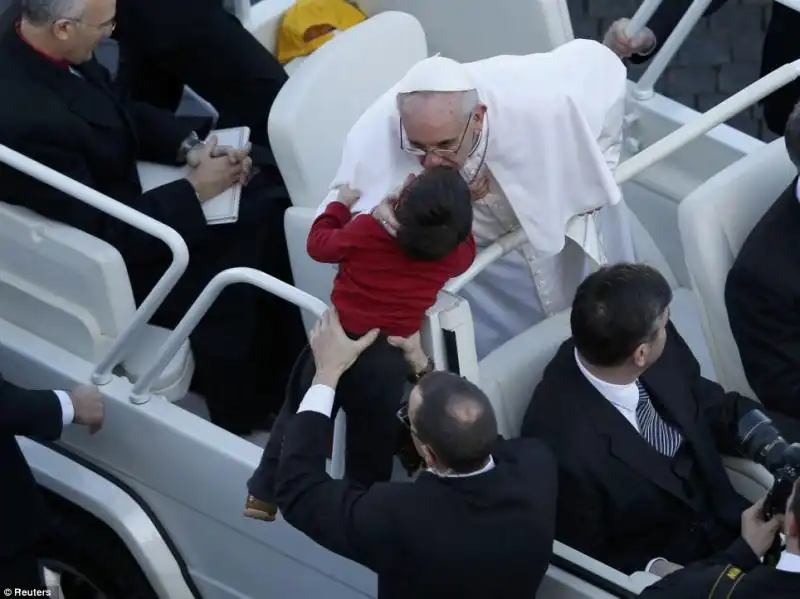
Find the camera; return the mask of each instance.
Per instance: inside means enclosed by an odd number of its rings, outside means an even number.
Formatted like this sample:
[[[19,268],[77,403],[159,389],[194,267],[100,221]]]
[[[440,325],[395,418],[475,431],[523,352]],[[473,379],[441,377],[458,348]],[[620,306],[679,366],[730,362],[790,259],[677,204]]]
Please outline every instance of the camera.
[[[800,476],[800,444],[789,445],[782,437],[770,419],[759,410],[753,410],[744,415],[738,424],[738,435],[742,455],[764,466],[774,477],[774,482],[765,499],[763,511],[763,515],[766,520],[784,512],[795,483]]]
[[[769,520],[774,516],[784,513],[788,500],[792,493],[795,483],[800,476],[800,444],[793,444],[786,447],[784,454],[784,465],[777,470],[774,474],[774,483],[766,497],[763,510],[763,515],[765,520]]]

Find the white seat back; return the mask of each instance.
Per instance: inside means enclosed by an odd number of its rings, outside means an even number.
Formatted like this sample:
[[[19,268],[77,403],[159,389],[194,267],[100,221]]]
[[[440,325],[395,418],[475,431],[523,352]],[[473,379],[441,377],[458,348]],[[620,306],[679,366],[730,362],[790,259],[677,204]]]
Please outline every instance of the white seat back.
[[[135,305],[124,261],[118,251],[107,243],[76,229],[44,218],[24,208],[0,203],[0,318],[93,363],[107,350],[110,344],[130,321],[135,311]]]
[[[367,20],[341,33],[308,57],[283,87],[272,107],[269,119],[269,133],[272,149],[294,206],[317,207],[325,197],[339,165],[345,137],[357,120],[377,98],[403,77],[411,66],[427,57],[427,47],[424,33],[418,21],[412,16],[397,12],[388,12]]]
[[[358,5],[370,16],[393,10],[399,10],[415,16],[429,35],[429,48],[431,53],[440,53],[461,62],[468,62],[505,54],[525,54],[548,51],[574,38],[566,0],[493,0],[489,2],[483,0],[358,0]]]
[[[699,303],[702,324],[719,381],[728,389],[755,397],[746,379],[737,347],[731,331],[724,299],[725,284],[729,270],[750,232],[767,210],[789,184],[797,172],[787,155],[783,139],[779,139],[739,160],[704,183],[682,201],[679,207],[679,226],[689,274]]]

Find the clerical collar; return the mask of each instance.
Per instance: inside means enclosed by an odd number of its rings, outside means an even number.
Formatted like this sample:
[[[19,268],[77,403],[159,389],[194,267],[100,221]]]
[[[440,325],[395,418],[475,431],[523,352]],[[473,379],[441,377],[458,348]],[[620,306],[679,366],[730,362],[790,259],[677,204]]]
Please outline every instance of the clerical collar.
[[[30,43],[21,33],[21,21],[17,21],[15,25],[15,29],[18,36],[22,41],[40,56],[45,59],[63,69],[67,70],[70,68],[70,64],[65,60],[56,58],[44,52]]]
[[[797,181],[795,192],[796,197],[800,202],[800,176]]]

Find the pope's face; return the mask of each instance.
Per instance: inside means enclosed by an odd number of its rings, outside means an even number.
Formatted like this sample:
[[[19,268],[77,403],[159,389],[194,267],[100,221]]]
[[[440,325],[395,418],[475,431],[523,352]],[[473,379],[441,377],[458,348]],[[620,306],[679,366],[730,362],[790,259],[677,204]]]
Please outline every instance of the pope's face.
[[[473,150],[483,121],[486,106],[480,105],[466,115],[461,98],[458,94],[439,94],[408,99],[401,114],[405,148],[417,156],[422,166],[427,169],[439,166],[462,167]]]

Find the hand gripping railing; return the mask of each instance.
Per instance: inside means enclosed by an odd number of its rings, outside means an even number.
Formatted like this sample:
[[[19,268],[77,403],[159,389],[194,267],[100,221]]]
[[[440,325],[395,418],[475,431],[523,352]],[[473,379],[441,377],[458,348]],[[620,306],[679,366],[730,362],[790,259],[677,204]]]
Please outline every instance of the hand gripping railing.
[[[657,53],[653,56],[647,69],[641,76],[632,93],[634,98],[641,101],[651,99],[654,95],[654,86],[672,59],[703,15],[711,3],[711,0],[694,0],[669,36],[663,42]],[[631,23],[626,31],[628,35],[638,32],[646,23],[661,3],[662,0],[645,0],[633,18]],[[636,25],[636,30],[632,27]]]
[[[659,50],[653,57],[648,67],[638,81],[632,93],[633,97],[637,100],[643,101],[651,99],[654,95],[654,86],[684,42],[710,5],[711,0],[695,0],[689,7],[668,38],[664,41]],[[664,0],[644,0],[626,28],[626,35],[632,36],[639,32],[647,23]],[[774,0],[796,11],[800,11],[800,0]]]
[[[164,242],[172,251],[172,261],[165,273],[140,305],[129,325],[118,335],[105,355],[95,367],[91,377],[92,382],[98,386],[110,382],[112,369],[126,357],[125,353],[132,347],[131,341],[146,324],[178,281],[186,269],[189,259],[188,249],[184,240],[176,231],[164,224],[140,212],[7,147],[0,144],[0,161],[60,191]]]
[[[133,386],[131,393],[131,402],[137,404],[146,403],[149,399],[152,385],[192,332],[222,291],[231,284],[244,283],[253,285],[261,289],[312,313],[319,319],[329,307],[322,301],[299,289],[281,281],[265,273],[251,268],[238,267],[219,272],[207,285],[161,347],[155,359]],[[331,475],[340,479],[344,469],[344,445],[345,421],[340,410],[335,423],[332,454]]]
[[[698,117],[695,121],[688,123],[619,165],[614,172],[616,182],[620,185],[632,179],[640,173],[755,103],[800,76],[800,59],[779,68],[740,91]],[[522,229],[518,228],[503,236],[479,253],[472,265],[466,272],[448,282],[444,289],[450,292],[456,294],[494,261],[524,244],[528,240]]]

